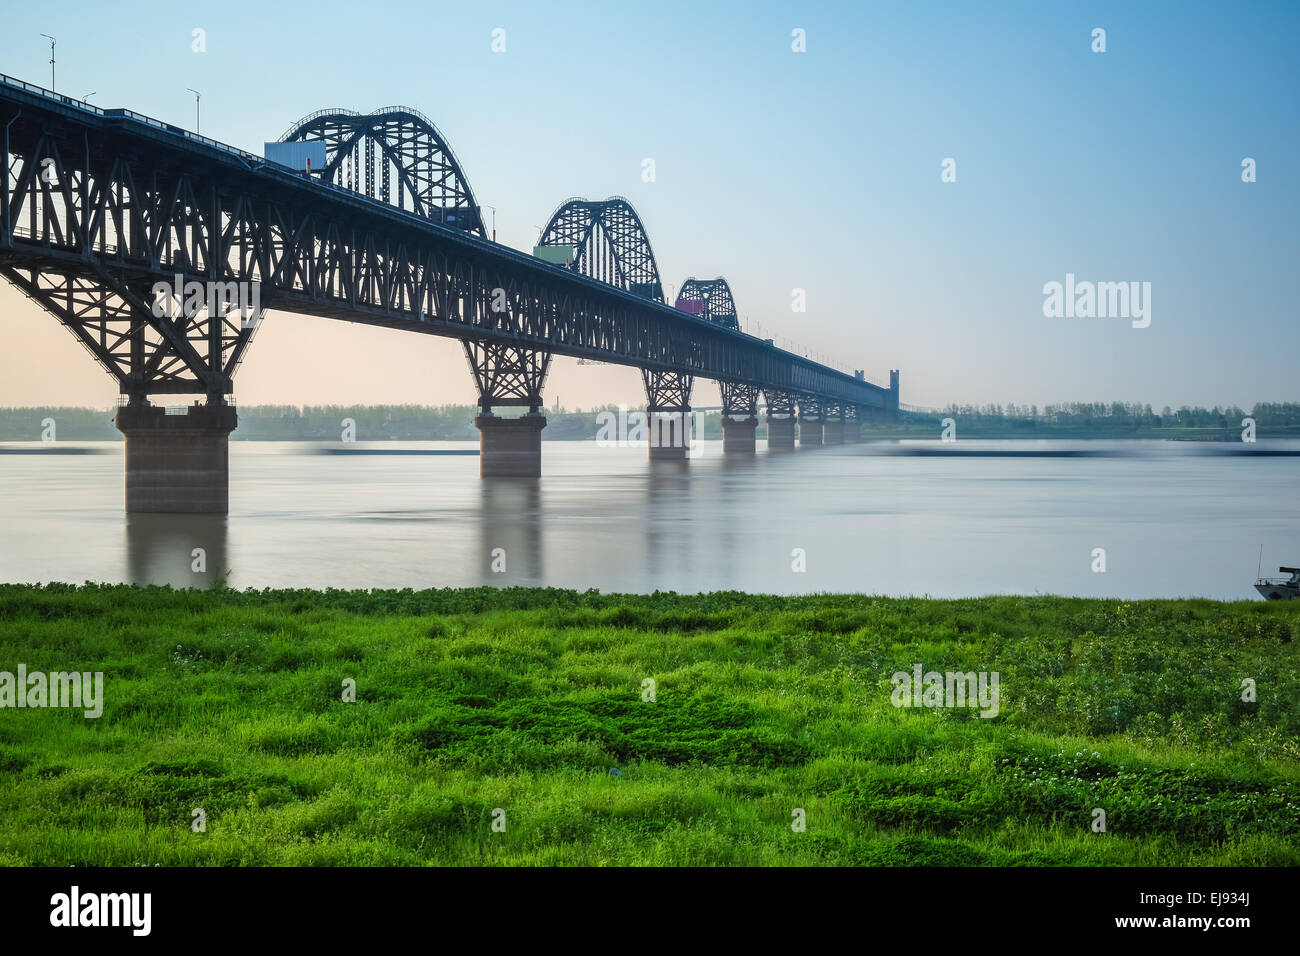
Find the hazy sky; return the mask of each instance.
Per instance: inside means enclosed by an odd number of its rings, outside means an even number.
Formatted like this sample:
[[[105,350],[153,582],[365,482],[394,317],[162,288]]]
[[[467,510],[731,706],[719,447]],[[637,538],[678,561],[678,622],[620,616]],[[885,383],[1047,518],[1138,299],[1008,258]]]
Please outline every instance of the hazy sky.
[[[323,107],[413,106],[433,119],[454,149],[480,202],[496,206],[498,240],[530,250],[549,215],[566,197],[628,196],[645,222],[666,284],[725,274],[747,328],[794,341],[887,384],[889,368],[899,368],[905,404],[1125,400],[1177,405],[1299,399],[1295,279],[1300,248],[1300,137],[1297,116],[1299,3],[914,3],[908,2],[404,3],[72,2],[7,5],[0,40],[0,72],[49,85],[47,33],[57,36],[57,89],[191,127],[194,88],[202,91],[202,133],[255,152],[300,117]],[[269,312],[235,381],[239,403],[465,402],[476,397],[458,342]],[[0,404],[110,404],[116,385],[52,317],[0,282]],[[1150,327],[1115,318],[1045,318],[1043,286],[1073,273],[1079,280],[1151,282]],[[545,397],[571,407],[644,400],[637,371],[556,361]],[[716,404],[716,386],[697,385],[696,404]],[[1242,182],[1243,158],[1256,160],[1258,182]],[[940,181],[944,159],[955,159],[957,182]],[[806,289],[807,312],[792,311],[793,289]],[[191,51],[194,28],[206,30],[206,53]],[[492,53],[492,30],[505,29],[506,52]],[[1106,30],[1106,53],[1093,53],[1093,29]],[[792,51],[792,30],[806,31],[806,53]],[[643,159],[655,160],[656,181],[642,182]]]

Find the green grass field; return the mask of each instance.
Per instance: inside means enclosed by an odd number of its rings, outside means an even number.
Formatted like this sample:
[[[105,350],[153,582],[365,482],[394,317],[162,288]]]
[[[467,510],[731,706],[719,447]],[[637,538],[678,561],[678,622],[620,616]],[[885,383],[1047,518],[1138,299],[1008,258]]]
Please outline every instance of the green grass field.
[[[539,590],[197,592],[118,587],[0,586],[0,671],[103,671],[105,710],[97,721],[67,709],[0,709],[0,862],[9,865],[685,864],[1294,865],[1300,861],[1300,604],[997,597],[958,601],[837,596],[787,598],[738,594],[622,596]],[[1000,714],[985,720],[966,708],[896,708],[889,675],[918,663],[928,669],[1000,673]],[[190,829],[195,807],[206,812],[206,833]],[[1106,813],[1106,833],[1092,832],[1095,807]],[[1241,700],[1246,678],[1256,681],[1257,701]],[[341,699],[348,679],[356,682],[356,702]],[[642,700],[645,679],[655,681],[655,701]],[[805,832],[792,828],[796,808],[804,811]]]

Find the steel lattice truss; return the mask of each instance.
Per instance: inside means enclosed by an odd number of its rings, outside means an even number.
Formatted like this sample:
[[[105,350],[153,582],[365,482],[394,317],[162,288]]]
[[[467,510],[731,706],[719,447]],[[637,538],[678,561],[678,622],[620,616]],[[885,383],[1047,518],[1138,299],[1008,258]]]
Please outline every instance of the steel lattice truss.
[[[281,141],[323,141],[326,146],[327,165],[321,174],[323,179],[345,189],[413,213],[430,220],[485,235],[479,206],[474,200],[470,186],[447,143],[429,119],[409,107],[389,107],[367,114],[339,109],[319,111],[299,121],[282,135]]]
[[[768,418],[795,418],[797,397],[791,392],[769,389],[764,391]]]
[[[648,400],[648,411],[653,412],[690,412],[690,398],[693,385],[693,375],[679,373],[643,370],[642,374]]]
[[[819,398],[808,395],[801,395],[798,400],[798,416],[800,420],[821,421],[825,416],[822,402]]]
[[[571,269],[602,282],[658,302],[664,301],[660,275],[647,234],[639,217],[631,205],[622,197],[613,197],[605,201],[567,200],[554,213],[543,230],[538,242],[538,246],[571,246],[576,250]]]
[[[731,329],[739,329],[738,315],[730,288],[725,278],[720,277],[710,280],[700,280],[692,277],[685,280],[676,300],[676,307],[699,315],[707,320]]]
[[[258,292],[261,307],[458,338],[471,344],[467,353],[488,404],[537,403],[550,353],[636,366],[648,372],[703,377],[787,394],[816,395],[857,405],[890,408],[894,393],[663,304],[654,259],[631,207],[605,210],[601,230],[619,254],[613,272],[566,270],[396,205],[395,196],[430,195],[427,179],[413,178],[399,191],[390,176],[388,203],[352,191],[308,178],[253,155],[124,111],[104,111],[0,78],[0,131],[4,179],[0,193],[0,272],[62,321],[136,400],[152,394],[199,394],[216,403],[233,390],[232,377],[256,327],[256,316],[211,306],[155,316],[150,295],[157,283],[192,282]],[[463,177],[456,176],[465,204],[473,205]],[[582,267],[596,269],[599,254],[592,252]]]
[[[747,419],[756,418],[757,414],[757,401],[759,389],[755,385],[743,383],[720,382],[720,388],[722,399],[722,416]]]
[[[214,403],[232,390],[233,373],[255,329],[255,318],[246,326],[239,312],[211,316],[203,309],[154,316],[151,282],[126,282],[108,272],[88,278],[63,270],[20,269],[0,264],[0,273],[62,322],[119,383],[119,392],[141,402],[146,394],[169,393],[206,394]]]
[[[532,413],[539,413],[543,404],[542,390],[551,359],[551,352],[523,349],[492,342],[467,341],[463,344],[480,396],[479,404],[485,414],[491,414],[493,406],[527,406]]]

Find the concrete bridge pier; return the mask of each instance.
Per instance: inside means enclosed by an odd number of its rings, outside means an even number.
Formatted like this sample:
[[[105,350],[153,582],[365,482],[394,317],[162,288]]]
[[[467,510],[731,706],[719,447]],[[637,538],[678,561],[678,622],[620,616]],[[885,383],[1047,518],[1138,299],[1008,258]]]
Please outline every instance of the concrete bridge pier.
[[[797,421],[796,398],[792,393],[775,390],[765,391],[768,451],[792,451],[795,447]]]
[[[823,422],[823,432],[822,439],[824,445],[838,445],[843,443],[844,439],[844,421],[838,419],[828,419]]]
[[[823,442],[823,423],[821,419],[808,416],[800,415],[798,422],[798,437],[800,446],[821,446]]]
[[[759,390],[756,386],[728,381],[722,381],[719,386],[722,399],[721,423],[723,431],[723,453],[733,455],[752,455],[756,453],[757,403]]]
[[[775,418],[769,416],[767,420],[768,436],[767,440],[769,450],[785,451],[794,449],[796,441],[796,421],[793,417]]]
[[[480,413],[473,421],[480,434],[480,477],[537,478],[541,476],[541,433],[548,421],[542,411],[542,390],[551,359],[550,352],[495,343],[466,340],[463,345],[478,390]],[[526,414],[513,417],[496,416],[492,409],[497,406],[527,408]]]
[[[691,445],[691,416],[689,411],[675,411],[652,411],[648,413],[649,441],[649,459],[654,460],[668,460],[679,461],[688,459]]]
[[[140,404],[118,408],[115,425],[125,435],[125,505],[127,513],[197,513],[224,514],[228,512],[228,436],[237,426],[236,408],[224,404],[190,406],[184,414],[169,414],[165,407]]]
[[[723,454],[743,454],[752,455],[756,453],[756,440],[757,418],[753,417],[742,419],[732,419],[725,416],[722,418],[723,440]]]
[[[686,460],[690,457],[691,441],[691,416],[690,399],[694,378],[693,374],[642,369],[642,374],[648,400],[647,422],[649,430],[648,450],[650,460]]]
[[[480,477],[520,477],[535,478],[541,476],[541,433],[548,421],[544,415],[531,412],[522,416],[510,418],[487,414],[477,416],[473,421],[480,434]]]

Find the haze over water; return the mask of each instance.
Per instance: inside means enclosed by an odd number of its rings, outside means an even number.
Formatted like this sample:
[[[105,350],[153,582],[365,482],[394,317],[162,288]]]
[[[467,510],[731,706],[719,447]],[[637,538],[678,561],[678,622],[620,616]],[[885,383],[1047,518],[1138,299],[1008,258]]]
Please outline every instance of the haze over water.
[[[606,448],[587,442],[545,442],[542,480],[479,480],[475,443],[421,443],[341,447],[232,441],[230,516],[124,515],[121,443],[0,444],[0,581],[96,581],[208,586],[227,568],[229,586],[344,588],[538,585],[609,591],[857,592],[951,597],[1003,593],[1050,593],[1128,598],[1193,596],[1250,600],[1262,543],[1264,574],[1300,561],[1300,441],[1261,442],[1251,450],[1288,453],[1245,458],[1244,448],[1163,442],[922,442],[865,444],[724,460],[718,442],[702,442],[702,456],[684,465],[647,461],[644,447]],[[207,571],[192,572],[193,548],[205,549]],[[1106,573],[1094,573],[1094,548],[1106,549]],[[792,571],[794,549],[804,549],[806,573]],[[493,573],[493,549],[504,549],[505,572]]]

